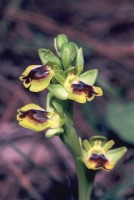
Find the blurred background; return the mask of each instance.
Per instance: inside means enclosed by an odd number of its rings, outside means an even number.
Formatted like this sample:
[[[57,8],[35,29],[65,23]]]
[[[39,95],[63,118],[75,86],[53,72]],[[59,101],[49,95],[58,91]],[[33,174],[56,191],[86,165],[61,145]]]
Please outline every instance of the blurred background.
[[[74,122],[79,134],[82,138],[88,138],[93,135],[104,135],[109,139],[114,139],[116,143],[115,147],[123,146],[127,146],[129,150],[124,157],[111,172],[98,171],[95,179],[92,200],[134,200],[134,151],[133,147],[134,141],[134,0],[115,0],[109,1],[103,0],[99,1],[83,0],[28,0],[1,0],[0,4],[0,114],[0,200],[72,200],[77,199],[77,182],[74,163],[69,151],[64,146],[58,137],[51,139],[45,139],[43,132],[38,134],[32,131],[23,128],[19,126],[16,120],[17,108],[29,103],[35,103],[45,107],[46,91],[34,94],[25,89],[20,82],[18,78],[28,65],[35,64],[41,64],[38,55],[38,48],[47,48],[54,52],[53,39],[57,34],[62,33],[66,34],[70,40],[75,42],[83,48],[85,61],[85,70],[96,68],[100,70],[96,85],[101,86],[104,92],[103,96],[83,105],[75,104]]]

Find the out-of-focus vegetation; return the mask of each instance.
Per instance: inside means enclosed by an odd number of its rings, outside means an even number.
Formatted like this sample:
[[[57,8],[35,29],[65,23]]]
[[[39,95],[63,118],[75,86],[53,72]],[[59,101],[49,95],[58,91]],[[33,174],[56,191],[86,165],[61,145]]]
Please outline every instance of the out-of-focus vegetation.
[[[99,171],[96,176],[92,198],[94,200],[134,200],[134,183],[133,179],[134,167],[134,152],[133,148],[134,140],[134,106],[132,102],[134,101],[134,14],[134,2],[131,0],[94,1],[66,0],[51,0],[47,1],[43,0],[2,0],[0,3],[0,105],[0,166],[0,199],[5,200],[48,200],[69,200],[76,199],[76,178],[73,160],[70,154],[59,140],[58,137],[50,140],[46,140],[43,133],[38,134],[19,127],[16,121],[16,109],[28,103],[34,102],[44,107],[45,101],[46,93],[33,94],[23,88],[18,78],[27,66],[33,64],[41,64],[37,53],[38,48],[47,48],[53,50],[53,37],[60,33],[64,33],[73,41],[84,49],[85,65],[86,69],[99,68],[99,75],[96,85],[100,85],[103,89],[104,93],[103,97],[97,98],[93,101],[83,105],[75,104],[75,125],[80,135],[85,138],[95,134],[103,134],[107,137],[116,141],[117,146],[126,145],[129,150],[126,155],[116,167],[110,173]]]

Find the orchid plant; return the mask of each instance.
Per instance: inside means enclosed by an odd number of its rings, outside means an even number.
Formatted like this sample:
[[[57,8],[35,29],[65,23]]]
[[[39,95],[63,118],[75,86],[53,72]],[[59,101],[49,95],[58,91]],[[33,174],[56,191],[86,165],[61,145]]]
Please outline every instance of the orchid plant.
[[[101,169],[108,171],[113,169],[116,164],[122,157],[126,153],[127,149],[126,147],[122,147],[110,150],[114,144],[113,140],[106,142],[106,138],[103,136],[95,136],[91,137],[87,140],[82,141],[77,134],[73,124],[73,105],[74,101],[81,103],[93,100],[95,97],[104,95],[100,87],[94,85],[98,74],[98,70],[94,69],[84,72],[84,61],[82,48],[80,48],[74,43],[69,41],[66,35],[60,33],[54,40],[54,45],[57,55],[53,54],[49,49],[39,49],[39,56],[42,63],[38,65],[32,65],[26,68],[20,77],[20,79],[23,83],[24,87],[28,88],[32,92],[39,92],[48,89],[48,92],[45,109],[35,104],[29,104],[24,106],[18,110],[17,120],[19,121],[19,125],[35,131],[45,131],[45,136],[48,138],[59,136],[60,138],[69,149],[74,157],[78,181],[79,200],[87,200],[91,198],[92,185],[93,185],[96,170]]]

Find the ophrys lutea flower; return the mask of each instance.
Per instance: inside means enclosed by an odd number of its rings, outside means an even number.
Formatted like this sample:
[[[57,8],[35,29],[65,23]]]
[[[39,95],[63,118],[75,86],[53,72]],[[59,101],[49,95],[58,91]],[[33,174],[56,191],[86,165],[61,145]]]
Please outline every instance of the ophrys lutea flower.
[[[31,129],[35,131],[41,131],[47,129],[47,128],[54,129],[61,127],[64,123],[65,122],[64,118],[61,114],[56,111],[52,111],[50,112],[45,110],[39,106],[35,104],[29,104],[19,109],[18,110],[17,120],[19,121],[19,125],[20,125],[26,128]]]
[[[44,65],[32,65],[26,68],[26,69],[22,74],[20,77],[20,80],[23,81],[23,85],[27,88],[29,88],[30,91],[34,92],[38,92],[43,90],[47,88],[50,83],[50,82],[53,77],[55,73],[53,69],[51,64],[48,64]]]
[[[65,89],[68,93],[68,98],[72,100],[74,100],[80,103],[85,103],[87,101],[91,101],[96,96],[102,96],[103,94],[103,93],[100,87],[93,86],[85,83],[83,81],[82,82],[80,77],[73,75],[75,74],[69,74],[64,84],[64,87]]]
[[[81,77],[79,77],[73,74],[69,74],[66,78],[63,84],[62,85],[58,84],[56,84],[50,85],[48,89],[58,98],[64,100],[68,99],[76,101],[80,103],[85,103],[86,101],[90,101],[94,99],[95,96],[102,96],[103,94],[103,92],[101,88],[85,83]]]
[[[82,160],[88,168],[93,170],[102,169],[106,171],[113,169],[116,164],[122,157],[125,153],[126,153],[127,149],[126,147],[122,147],[110,150],[114,144],[114,142],[115,141],[111,140],[107,142],[105,141],[105,137],[104,137],[94,136],[96,137],[92,137],[88,142],[88,140],[84,140],[83,143],[83,147],[80,139],[80,143],[82,152]]]

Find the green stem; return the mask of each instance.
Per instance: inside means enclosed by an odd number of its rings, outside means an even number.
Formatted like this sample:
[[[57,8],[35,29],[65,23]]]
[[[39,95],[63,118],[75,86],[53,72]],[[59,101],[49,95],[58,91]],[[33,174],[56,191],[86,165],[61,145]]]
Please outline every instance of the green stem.
[[[66,104],[64,109],[64,113],[66,118],[66,120],[64,128],[65,131],[64,134],[62,134],[61,138],[66,145],[70,150],[75,160],[76,170],[77,175],[78,179],[78,190],[79,200],[89,200],[91,195],[91,193],[94,177],[94,171],[87,170],[86,166],[83,163],[80,159],[81,155],[81,151],[79,141],[79,139],[73,125],[73,118],[72,120],[73,112],[73,102],[71,101],[67,101],[68,105]],[[88,175],[87,173],[88,171]]]
[[[79,196],[79,200],[89,200],[91,196],[92,186],[93,184],[91,179],[88,178],[91,178],[87,176],[86,178],[86,171],[85,167],[81,161],[80,160],[76,160],[76,169],[78,180],[78,188]]]

